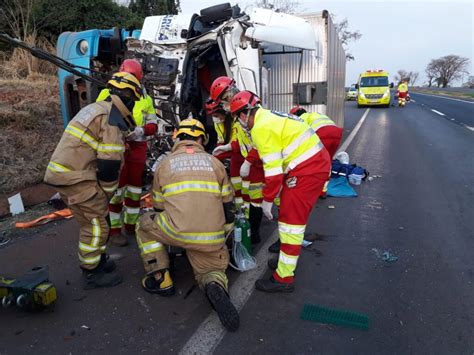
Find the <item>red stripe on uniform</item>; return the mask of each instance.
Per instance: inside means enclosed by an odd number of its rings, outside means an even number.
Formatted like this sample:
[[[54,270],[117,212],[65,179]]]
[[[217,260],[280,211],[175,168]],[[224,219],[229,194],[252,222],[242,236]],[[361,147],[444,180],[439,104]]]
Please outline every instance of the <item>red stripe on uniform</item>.
[[[109,211],[112,212],[116,213],[120,213],[122,212],[123,204],[121,203],[117,203],[119,204],[109,204]]]
[[[280,249],[282,251],[286,254],[292,256],[299,256],[300,254],[301,249],[301,245],[294,245],[290,244],[282,243]]]
[[[125,197],[125,206],[135,208],[140,207],[140,200],[136,201],[133,200],[127,197],[126,199]]]
[[[294,277],[292,276],[284,277],[280,277],[277,272],[276,270],[273,274],[273,278],[277,281],[281,283],[283,283],[290,284],[294,282]]]

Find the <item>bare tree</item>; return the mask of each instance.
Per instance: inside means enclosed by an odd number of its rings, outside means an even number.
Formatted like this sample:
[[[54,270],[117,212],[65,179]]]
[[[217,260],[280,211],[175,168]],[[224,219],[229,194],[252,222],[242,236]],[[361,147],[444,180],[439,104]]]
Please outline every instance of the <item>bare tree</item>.
[[[344,18],[341,22],[335,23],[336,29],[344,48],[346,52],[346,60],[350,61],[356,58],[349,52],[348,47],[348,43],[359,40],[363,35],[357,30],[353,31],[349,30],[349,24],[347,18]],[[336,15],[332,15],[333,19],[335,19]]]
[[[417,81],[419,76],[419,72],[417,72],[413,71],[412,73],[411,71],[410,82],[411,86],[415,86],[416,81]]]
[[[428,65],[426,71],[428,75],[428,71],[429,71],[435,74],[434,78],[439,86],[446,87],[454,80],[459,79],[463,74],[468,74],[467,67],[470,62],[468,58],[463,57],[456,55],[449,55],[436,59],[432,59]]]
[[[267,0],[258,0],[255,2],[255,6],[261,8],[270,9],[275,11],[278,12],[290,14],[294,14],[298,10],[299,6],[300,6],[299,1],[285,0],[275,0],[271,1],[271,3]]]
[[[425,68],[425,72],[428,82],[428,87],[431,87],[434,83],[435,82],[437,77],[437,73],[435,67],[435,60],[430,60],[432,61],[428,64],[426,70]]]
[[[3,5],[0,8],[0,20],[8,26],[14,36],[22,40],[23,40],[32,35],[36,38],[37,30],[37,24],[33,12],[34,7],[38,1],[36,0],[5,0]]]

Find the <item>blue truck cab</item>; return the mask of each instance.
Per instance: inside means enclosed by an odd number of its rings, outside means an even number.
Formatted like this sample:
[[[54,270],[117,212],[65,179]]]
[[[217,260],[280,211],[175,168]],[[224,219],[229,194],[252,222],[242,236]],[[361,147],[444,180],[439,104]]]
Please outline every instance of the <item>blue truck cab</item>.
[[[125,40],[130,37],[139,39],[140,34],[140,30],[129,31],[124,29],[113,28],[108,30],[101,30],[95,29],[78,32],[64,32],[59,36],[57,46],[57,55],[63,59],[77,66],[84,67],[80,71],[84,73],[106,82],[109,74],[118,70],[126,52]],[[80,109],[95,100],[101,88],[62,69],[58,70],[61,108],[64,124],[65,127]]]

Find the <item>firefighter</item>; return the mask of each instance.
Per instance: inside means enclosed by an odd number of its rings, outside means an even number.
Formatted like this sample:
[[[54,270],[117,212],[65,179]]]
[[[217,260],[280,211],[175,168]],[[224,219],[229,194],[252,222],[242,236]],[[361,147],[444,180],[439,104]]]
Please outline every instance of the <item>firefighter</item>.
[[[109,228],[106,218],[108,214],[108,202],[117,188],[119,175],[124,153],[124,134],[135,130],[135,123],[131,114],[135,102],[141,98],[141,89],[139,81],[130,73],[120,72],[114,75],[107,85],[111,95],[106,101],[91,104],[81,109],[68,125],[49,162],[44,179],[46,183],[55,187],[69,206],[80,226],[79,248],[78,255],[85,282],[84,288],[89,289],[101,287],[112,287],[122,282],[122,276],[115,271],[115,263],[107,259],[106,250]]]
[[[146,213],[139,220],[137,228],[137,240],[147,275],[142,280],[142,287],[148,292],[164,296],[172,296],[175,289],[169,271],[169,258],[165,248],[169,246],[184,248],[193,269],[197,283],[205,293],[224,326],[231,331],[237,330],[239,323],[239,316],[228,295],[228,281],[225,272],[229,262],[229,256],[225,241],[225,234],[232,229],[234,217],[232,211],[232,191],[223,165],[218,159],[205,152],[203,146],[207,140],[204,126],[197,119],[186,119],[180,123],[177,133],[178,140],[171,152],[160,164],[155,172],[153,184],[153,206],[156,213]]]
[[[408,81],[405,79],[404,78],[398,86],[397,90],[398,102],[399,106],[404,106],[408,95]]]
[[[243,204],[245,214],[249,221],[251,229],[251,240],[253,244],[260,243],[260,227],[263,215],[261,205],[263,198],[262,191],[264,179],[263,166],[257,151],[253,146],[249,135],[241,126],[239,122],[234,122],[233,126],[232,141],[230,144],[218,146],[213,152],[214,156],[226,151],[232,151],[231,166],[231,179],[234,189],[236,197],[236,204],[238,208]],[[234,95],[240,91],[235,87],[235,82],[232,78],[226,77],[220,77],[213,81],[211,88],[211,99],[220,104],[226,112],[230,112],[230,101]]]
[[[126,235],[134,235],[135,231],[135,226],[139,216],[141,192],[142,192],[142,178],[145,168],[147,149],[146,137],[154,135],[157,130],[157,117],[152,98],[143,90],[143,95],[133,108],[133,116],[136,126],[135,130],[126,138],[126,147],[124,164],[120,174],[118,189],[110,201],[109,208],[109,214],[111,226],[109,234],[112,244],[119,246],[125,246],[129,244]],[[136,59],[125,59],[120,67],[120,71],[132,74],[141,82],[143,75],[142,66]],[[100,93],[97,99],[98,102],[107,99],[110,95],[109,89],[104,89]],[[125,228],[126,236],[121,233],[123,223]],[[122,213],[123,205],[125,205],[125,209],[122,222]]]
[[[316,112],[308,113],[303,107],[296,106],[291,109],[290,113],[298,116],[306,122],[310,126],[311,126],[318,136],[332,159],[338,148],[343,134],[343,129],[337,126],[328,116]],[[327,180],[324,186],[321,196],[322,199],[326,198],[328,182]]]
[[[266,292],[294,292],[294,274],[304,235],[305,229],[310,212],[322,190],[323,186],[329,175],[330,169],[330,159],[329,154],[311,127],[298,117],[270,111],[259,106],[259,98],[250,91],[243,91],[233,97],[230,107],[231,112],[240,122],[242,126],[250,131],[252,139],[260,155],[264,165],[265,179],[262,208],[265,216],[269,219],[274,219],[271,210],[275,198],[280,192],[280,207],[278,219],[279,236],[281,243],[279,258],[277,268],[270,279],[261,279],[256,281],[256,289]]]
[[[214,128],[216,132],[217,136],[217,146],[225,145],[230,143],[232,138],[232,130],[233,120],[231,116],[228,112],[224,110],[221,104],[218,104],[210,98],[205,102],[205,110],[207,115],[212,117]],[[215,157],[222,161],[231,158],[232,151],[227,151]]]

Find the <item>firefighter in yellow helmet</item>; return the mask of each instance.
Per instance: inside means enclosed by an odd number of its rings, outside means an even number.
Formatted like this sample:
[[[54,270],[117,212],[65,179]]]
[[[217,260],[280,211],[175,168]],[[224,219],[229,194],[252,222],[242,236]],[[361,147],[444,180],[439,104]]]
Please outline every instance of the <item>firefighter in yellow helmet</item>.
[[[108,83],[111,95],[107,101],[90,104],[79,111],[69,123],[49,162],[44,179],[46,183],[55,187],[69,206],[80,226],[79,248],[78,255],[85,283],[84,289],[115,286],[123,281],[121,275],[115,271],[115,265],[106,255],[106,245],[109,228],[106,218],[108,213],[108,202],[116,189],[124,152],[124,135],[134,130],[135,125],[130,113],[136,100],[140,98],[140,84],[134,75],[120,72],[115,74]]]
[[[132,113],[136,126],[133,133],[126,137],[127,148],[124,157],[124,164],[121,171],[119,179],[119,185],[109,205],[109,214],[111,227],[109,233],[111,243],[117,246],[125,246],[128,244],[127,235],[135,235],[135,226],[139,216],[142,187],[142,178],[146,162],[147,144],[146,137],[154,135],[158,129],[156,112],[152,98],[143,89],[143,94],[135,104]],[[125,59],[119,70],[132,74],[141,82],[143,75],[142,67],[139,61],[132,59]],[[98,96],[97,101],[102,101],[106,99],[110,96],[110,89],[103,89]],[[122,234],[122,225],[124,224],[125,234]],[[123,220],[122,219],[122,210],[124,209]]]
[[[139,220],[137,228],[137,239],[146,272],[141,284],[146,291],[163,296],[170,296],[174,294],[174,287],[169,270],[169,258],[165,246],[174,246],[184,248],[194,272],[198,285],[205,293],[224,326],[231,331],[237,330],[239,323],[239,316],[228,295],[228,281],[225,273],[229,260],[229,256],[225,241],[225,235],[232,227],[234,217],[231,211],[233,196],[224,166],[218,159],[205,152],[203,146],[207,139],[204,126],[198,121],[192,118],[181,121],[177,134],[177,141],[170,154],[159,165],[154,175],[153,188],[153,206],[156,213],[146,213]]]

